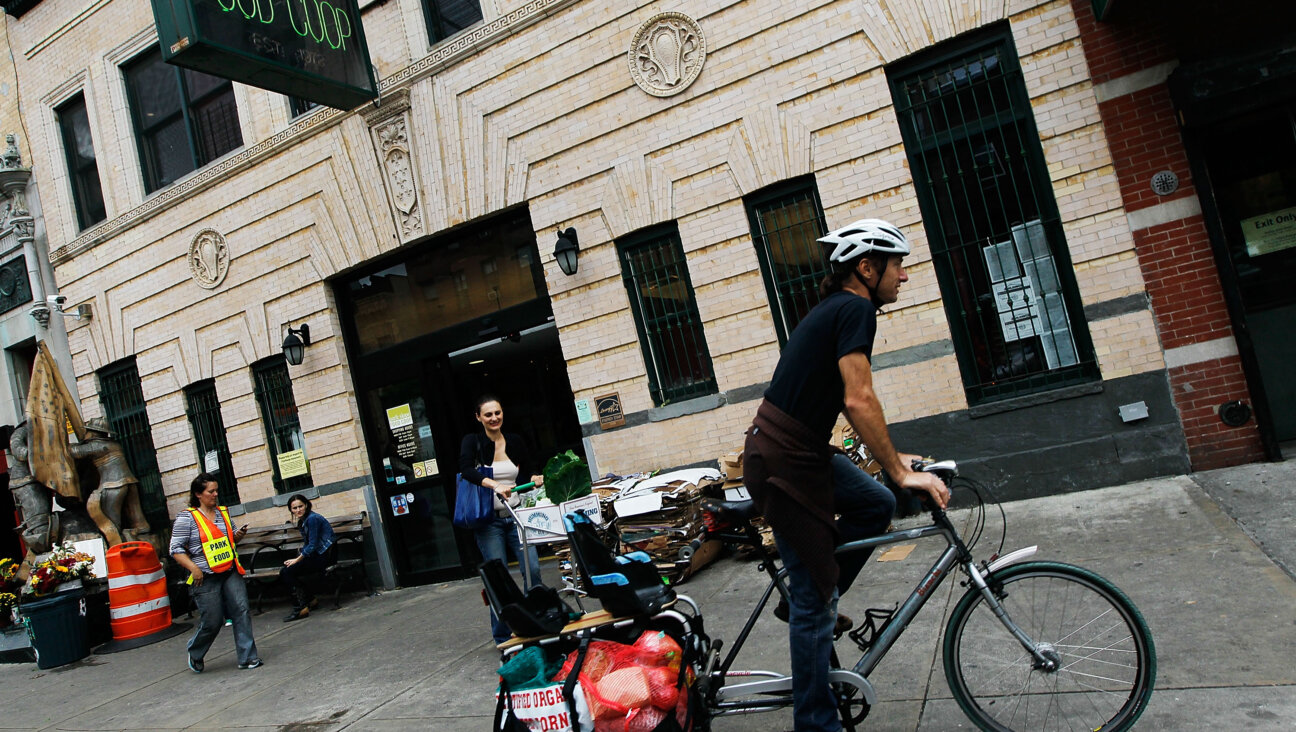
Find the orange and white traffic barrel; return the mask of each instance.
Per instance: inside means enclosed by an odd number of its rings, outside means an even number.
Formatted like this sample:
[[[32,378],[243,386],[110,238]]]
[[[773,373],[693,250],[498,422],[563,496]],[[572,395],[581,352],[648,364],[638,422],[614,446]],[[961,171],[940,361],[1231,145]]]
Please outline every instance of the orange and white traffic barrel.
[[[171,612],[165,573],[152,545],[146,542],[127,542],[111,547],[107,552],[110,623],[114,640],[120,641],[138,638],[167,629],[171,624]]]

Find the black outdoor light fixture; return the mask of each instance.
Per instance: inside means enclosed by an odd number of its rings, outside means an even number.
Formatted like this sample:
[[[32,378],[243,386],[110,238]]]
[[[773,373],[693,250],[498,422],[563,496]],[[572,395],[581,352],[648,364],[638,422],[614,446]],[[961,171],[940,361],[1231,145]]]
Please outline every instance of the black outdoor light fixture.
[[[294,366],[302,364],[304,359],[304,347],[310,344],[310,330],[308,325],[304,323],[296,329],[289,326],[287,335],[282,344],[282,349],[288,364]]]
[[[559,231],[554,253],[555,258],[562,272],[566,275],[571,276],[577,272],[579,247],[576,230],[570,227],[563,231]]]

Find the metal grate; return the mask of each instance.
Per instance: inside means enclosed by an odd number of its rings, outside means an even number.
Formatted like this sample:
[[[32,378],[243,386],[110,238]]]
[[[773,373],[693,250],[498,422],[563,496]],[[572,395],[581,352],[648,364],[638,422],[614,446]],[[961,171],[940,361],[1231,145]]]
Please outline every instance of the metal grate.
[[[285,479],[280,477],[278,456],[285,453],[304,449],[304,438],[301,430],[290,377],[285,360],[282,356],[275,356],[252,365],[255,387],[255,392],[266,434],[272,468],[274,488],[277,494],[293,493],[314,486],[310,473]]]
[[[208,379],[185,387],[187,414],[195,439],[200,470],[213,473],[216,477],[219,487],[219,497],[221,505],[229,506],[241,503],[237,488],[237,479],[233,471],[218,399],[215,388],[214,380]],[[210,469],[208,456],[214,454],[216,471]]]
[[[623,275],[639,334],[653,400],[656,405],[716,392],[716,381],[678,231],[673,223],[634,236],[618,243]]]
[[[890,69],[893,96],[970,405],[1099,378],[1047,169],[1021,72],[1006,26],[1000,26],[989,41],[982,36],[976,46],[904,63],[904,69]]]
[[[172,525],[156,459],[156,454],[136,363],[131,359],[107,366],[98,371],[99,398],[110,428],[124,451],[128,464],[139,482],[141,507],[152,530],[157,534],[166,535]]]
[[[746,202],[753,240],[762,270],[780,344],[784,344],[801,319],[820,301],[818,286],[829,271],[825,250],[816,240],[827,232],[824,214],[813,176],[786,183],[752,197]]]

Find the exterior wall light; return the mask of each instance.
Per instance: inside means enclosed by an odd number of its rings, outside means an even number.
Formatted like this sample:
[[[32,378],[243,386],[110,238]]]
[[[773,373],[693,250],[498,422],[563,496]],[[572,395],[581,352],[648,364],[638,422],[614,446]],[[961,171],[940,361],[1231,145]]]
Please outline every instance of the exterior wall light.
[[[302,364],[304,359],[304,347],[310,344],[310,330],[308,325],[304,323],[296,330],[290,326],[287,335],[282,344],[282,349],[288,364],[294,366]]]
[[[579,247],[576,230],[570,227],[563,231],[559,231],[554,253],[555,258],[562,272],[566,275],[571,276],[577,272]]]

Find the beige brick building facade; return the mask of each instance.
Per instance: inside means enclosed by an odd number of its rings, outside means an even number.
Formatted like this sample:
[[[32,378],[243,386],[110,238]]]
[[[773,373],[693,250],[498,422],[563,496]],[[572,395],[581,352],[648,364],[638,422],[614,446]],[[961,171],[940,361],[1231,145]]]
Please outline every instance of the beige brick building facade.
[[[882,317],[875,352],[876,380],[891,423],[921,425],[969,414],[969,404],[887,73],[888,65],[976,29],[1004,23],[1015,46],[1054,197],[1101,378],[1089,394],[1126,377],[1160,378],[1166,368],[1152,315],[1146,306],[1106,306],[1137,301],[1145,289],[1070,1],[843,0],[803,4],[774,1],[608,4],[573,0],[482,0],[483,21],[441,43],[431,44],[419,0],[376,0],[361,9],[382,100],[347,113],[321,107],[294,119],[283,95],[235,84],[242,147],[147,195],[121,65],[158,42],[147,3],[45,0],[8,28],[57,279],[71,303],[91,303],[94,320],[68,326],[76,383],[86,417],[101,414],[99,371],[134,357],[162,483],[174,514],[199,466],[183,389],[213,378],[239,493],[256,523],[283,521],[249,365],[278,354],[288,326],[309,322],[312,338],[303,364],[289,369],[319,508],[327,515],[363,510],[380,458],[369,450],[333,281],[374,260],[463,225],[521,205],[529,211],[572,393],[564,402],[618,392],[630,423],[618,429],[584,428],[597,471],[623,473],[707,462],[738,446],[779,355],[779,341],[744,198],[786,180],[811,175],[829,227],[872,215],[900,225],[915,245],[900,302]],[[665,221],[676,223],[714,371],[715,395],[691,403],[655,405],[615,241]],[[632,80],[626,56],[639,26],[667,10],[692,17],[705,35],[706,60],[696,81],[673,96],[649,96]],[[87,103],[108,217],[85,231],[77,225],[55,108],[79,93]],[[229,254],[228,275],[207,290],[193,279],[188,249],[200,231],[223,235]],[[571,277],[560,272],[551,254],[556,228],[580,232],[579,270]],[[408,138],[409,178],[399,183],[383,154],[383,131],[397,128]],[[1182,436],[1167,428],[1165,461],[1137,469],[1155,471],[1182,465]],[[968,446],[930,440],[907,449],[944,455]]]

